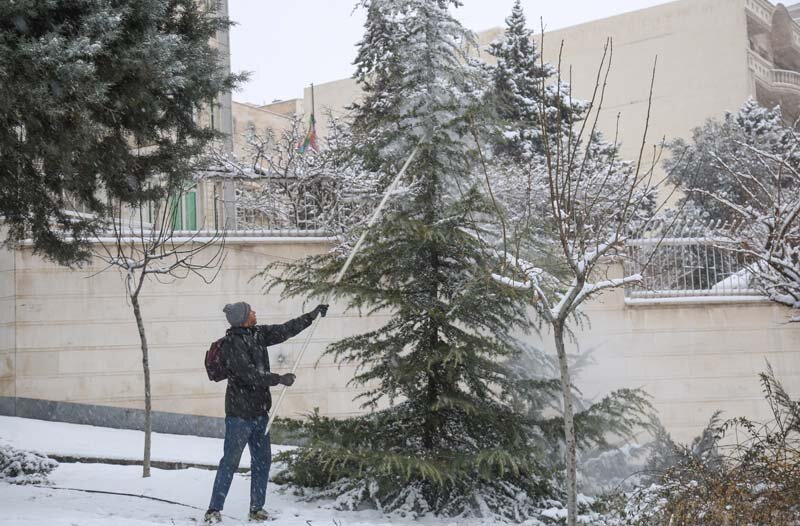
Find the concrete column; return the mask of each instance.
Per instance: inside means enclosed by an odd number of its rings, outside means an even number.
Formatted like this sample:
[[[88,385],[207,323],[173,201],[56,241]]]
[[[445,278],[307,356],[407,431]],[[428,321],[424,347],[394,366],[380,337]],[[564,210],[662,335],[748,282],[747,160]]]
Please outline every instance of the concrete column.
[[[226,136],[224,143],[224,153],[232,156],[233,148],[233,139],[232,96],[230,92],[220,93],[219,104],[219,128]],[[223,183],[224,215],[224,226],[226,230],[235,230],[236,224],[235,181],[226,179]],[[228,75],[231,71],[230,58],[230,32],[226,29],[219,31],[217,35],[218,45],[222,59],[222,67]],[[219,5],[220,15],[224,17],[228,17],[228,0],[222,0]]]
[[[16,275],[16,248],[0,246],[0,414],[16,414]],[[0,238],[5,239],[7,232],[5,228],[0,225]]]

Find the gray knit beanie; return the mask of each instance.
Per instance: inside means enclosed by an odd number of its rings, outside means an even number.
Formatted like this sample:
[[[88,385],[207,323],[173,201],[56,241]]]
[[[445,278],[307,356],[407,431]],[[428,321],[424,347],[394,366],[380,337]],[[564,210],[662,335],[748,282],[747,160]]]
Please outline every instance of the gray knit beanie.
[[[249,304],[245,302],[238,302],[231,304],[227,304],[223,309],[227,319],[231,326],[236,327],[240,327],[246,323],[249,317],[251,310],[251,308]]]

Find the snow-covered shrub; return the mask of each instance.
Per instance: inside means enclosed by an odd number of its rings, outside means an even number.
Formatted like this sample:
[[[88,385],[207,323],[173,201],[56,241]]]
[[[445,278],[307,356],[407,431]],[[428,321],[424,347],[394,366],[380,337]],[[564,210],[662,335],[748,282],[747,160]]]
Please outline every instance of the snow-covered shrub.
[[[344,235],[363,221],[379,199],[376,190],[377,180],[375,174],[363,169],[360,162],[353,152],[363,147],[352,135],[347,118],[339,118],[328,111],[329,126],[320,152],[301,154],[297,151],[297,144],[303,140],[306,131],[301,117],[295,116],[290,127],[280,133],[270,129],[260,132],[247,133],[246,139],[249,146],[249,162],[237,166],[243,179],[237,190],[237,204],[238,224],[246,228],[325,230],[333,234]]]
[[[54,470],[58,465],[56,461],[38,453],[18,449],[6,444],[0,444],[0,481],[16,484],[38,484],[46,482],[48,474]]]
[[[431,513],[449,516],[483,516],[496,514],[519,522],[534,515],[550,498],[559,496],[553,473],[537,458],[532,448],[512,449],[513,444],[524,444],[522,437],[515,436],[520,426],[501,421],[517,416],[497,404],[486,403],[494,408],[497,422],[486,423],[484,414],[467,415],[455,408],[439,413],[443,420],[435,447],[424,448],[420,442],[419,403],[405,402],[390,409],[347,420],[313,416],[308,424],[311,441],[309,445],[282,454],[278,459],[287,462],[289,469],[275,481],[291,484],[309,498],[334,498],[341,509],[375,508],[387,513],[415,516]]]
[[[480,424],[478,416],[455,415],[442,425],[441,438],[449,442],[452,449],[424,450],[418,440],[419,433],[414,416],[420,410],[407,401],[390,409],[347,420],[337,420],[313,414],[301,426],[307,445],[280,454],[275,462],[286,463],[287,469],[277,474],[274,479],[277,483],[290,485],[297,494],[306,500],[331,499],[338,510],[377,509],[384,513],[417,518],[428,514],[449,517],[475,517],[534,526],[563,524],[566,512],[562,457],[548,452],[556,448],[543,447],[541,431],[530,421],[528,442],[541,446],[509,451],[511,438],[508,425]],[[599,511],[601,502],[582,496],[579,503],[581,523],[602,526],[607,524]],[[515,416],[504,412],[500,406],[494,406],[500,420]]]
[[[642,478],[642,469],[649,450],[648,445],[627,444],[617,448],[605,449],[588,453],[582,457],[578,470],[580,489],[588,495],[602,495],[610,492],[623,491],[631,491],[638,486]]]
[[[721,423],[714,419],[704,433],[690,446],[670,445],[654,458],[651,466],[655,471],[652,484],[637,490],[610,507],[615,509],[615,524],[622,526],[666,526],[670,525],[697,526],[741,525],[756,526],[800,526],[800,401],[792,400],[770,369],[760,377],[766,398],[775,420],[762,424],[743,418],[734,418]]]

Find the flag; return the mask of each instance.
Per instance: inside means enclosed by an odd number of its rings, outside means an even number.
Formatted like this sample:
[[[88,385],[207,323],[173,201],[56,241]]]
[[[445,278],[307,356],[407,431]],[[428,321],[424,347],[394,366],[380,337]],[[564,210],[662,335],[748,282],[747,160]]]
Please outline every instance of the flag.
[[[319,154],[319,150],[317,142],[317,135],[315,125],[316,123],[314,114],[312,113],[310,117],[309,128],[306,136],[302,142],[298,144],[297,149],[299,153],[303,154],[307,151],[309,147]]]

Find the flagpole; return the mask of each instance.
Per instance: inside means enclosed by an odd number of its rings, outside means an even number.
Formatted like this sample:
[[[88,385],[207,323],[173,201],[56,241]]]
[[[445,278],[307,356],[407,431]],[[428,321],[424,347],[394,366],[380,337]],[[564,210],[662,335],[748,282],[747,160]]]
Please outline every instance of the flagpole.
[[[319,149],[317,145],[316,127],[315,108],[315,101],[314,84],[311,82],[311,113],[309,121],[308,130],[305,138],[298,143],[296,148],[299,153],[304,154],[309,146],[317,153],[319,153]]]
[[[312,117],[315,121],[315,98],[314,87],[314,83],[311,83],[311,92],[312,106],[311,111]]]

